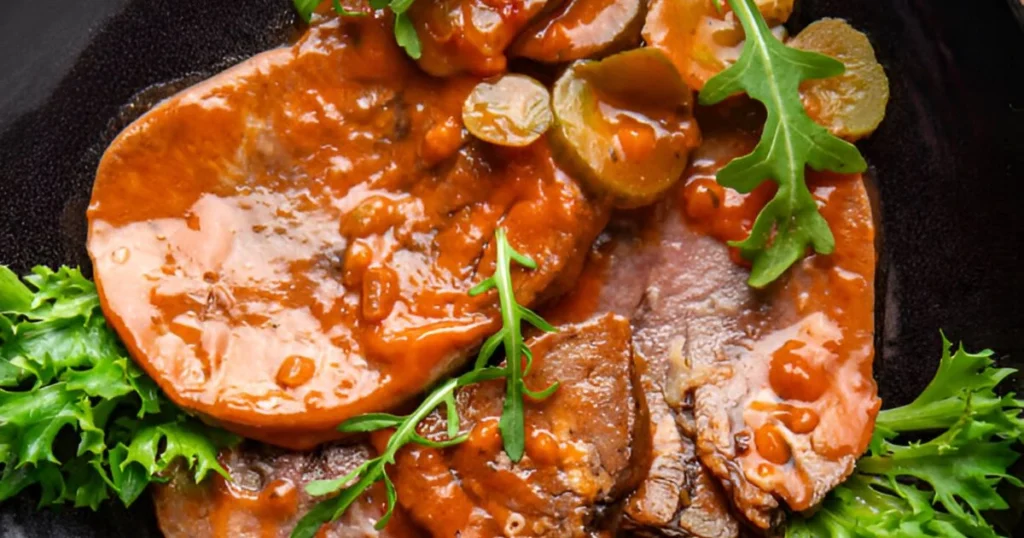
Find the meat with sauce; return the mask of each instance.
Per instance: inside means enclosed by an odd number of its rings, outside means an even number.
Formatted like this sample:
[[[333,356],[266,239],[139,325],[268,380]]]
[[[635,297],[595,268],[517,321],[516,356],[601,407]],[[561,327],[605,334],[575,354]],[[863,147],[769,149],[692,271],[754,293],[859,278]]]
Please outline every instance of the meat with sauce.
[[[624,213],[614,217],[593,248],[577,288],[543,313],[549,320],[578,321],[606,312],[633,317],[635,349],[641,361],[639,372],[649,419],[648,430],[651,437],[651,458],[643,481],[621,504],[620,528],[629,535],[710,538],[732,538],[738,536],[740,524],[730,511],[730,504],[718,481],[698,458],[693,440],[693,428],[682,429],[681,424],[693,423],[678,416],[686,410],[676,410],[666,402],[663,384],[669,369],[669,357],[657,335],[658,327],[644,321],[641,306],[660,257],[660,229],[669,209],[663,205],[654,210]],[[661,271],[679,271],[679,268],[657,267]]]
[[[458,400],[463,429],[473,434],[466,444],[443,450],[413,447],[402,452],[393,471],[404,513],[434,536],[499,536],[510,530],[541,529],[537,535],[565,536],[614,525],[626,535],[713,538],[738,536],[744,525],[771,526],[782,502],[794,508],[811,504],[851,471],[852,458],[835,449],[859,451],[866,442],[878,403],[870,377],[872,309],[871,284],[874,253],[871,213],[863,183],[858,176],[812,175],[811,185],[836,236],[837,254],[807,258],[786,280],[761,293],[745,285],[747,273],[720,239],[743,232],[770,191],[745,196],[714,188],[713,172],[731,157],[750,149],[748,135],[710,131],[680,187],[655,210],[615,219],[592,249],[588,265],[574,290],[542,313],[563,326],[562,331],[529,342],[538,358],[528,384],[537,389],[556,379],[564,384],[550,401],[529,403],[527,457],[515,466],[503,456],[497,425],[504,387],[498,382],[462,390]],[[630,314],[636,356],[628,361],[630,327],[606,313]],[[439,414],[423,433],[444,432]],[[564,456],[600,455],[585,465]],[[718,192],[718,205],[704,198]],[[821,354],[801,354],[807,347]]]
[[[422,45],[422,55],[418,63],[423,70],[435,76],[446,76],[466,72],[485,76],[499,74],[506,70],[507,62],[505,50],[528,24],[541,14],[558,6],[563,0],[435,0],[427,2],[413,2],[408,13]]]
[[[164,102],[124,131],[105,153],[97,175],[89,215],[89,248],[105,313],[134,357],[179,406],[200,412],[244,436],[301,450],[338,435],[334,426],[352,416],[397,406],[457,367],[500,323],[494,297],[469,297],[468,290],[494,271],[494,229],[505,226],[513,247],[538,262],[539,270],[514,272],[517,299],[527,306],[570,287],[590,244],[606,220],[605,211],[554,162],[544,140],[519,150],[470,141],[461,127],[461,104],[478,79],[462,77],[440,80],[424,76],[395,44],[389,19],[379,13],[373,17],[326,19],[291,47],[267,52]]]
[[[230,483],[218,475],[197,486],[189,474],[178,471],[167,484],[156,486],[153,492],[159,527],[166,538],[287,538],[297,522],[317,501],[305,492],[304,485],[312,481],[344,476],[373,455],[373,449],[366,445],[330,445],[309,453],[295,453],[252,443],[221,453],[220,460],[233,479]],[[398,508],[385,528],[378,532],[374,527],[384,512],[385,493],[382,484],[378,484],[354,503],[338,521],[325,526],[318,535],[322,538],[420,538],[427,535],[412,523],[402,509]]]
[[[681,186],[653,210],[614,218],[593,249],[577,289],[545,314],[554,319],[577,321],[609,311],[631,316],[636,350],[645,363],[641,373],[653,434],[653,459],[646,479],[624,504],[623,527],[643,536],[737,537],[742,527],[732,510],[755,527],[770,528],[778,515],[781,502],[798,511],[810,507],[851,472],[855,456],[865,449],[879,404],[871,374],[873,326],[874,231],[868,195],[861,177],[811,173],[810,185],[838,242],[834,255],[808,257],[777,285],[759,293],[746,285],[748,270],[723,242],[741,239],[772,192],[770,184],[745,196],[717,185],[714,173],[729,160],[752,150],[757,132],[741,128],[752,118],[722,120],[705,110],[705,141],[695,154]]]
[[[735,263],[721,239],[740,239],[771,191],[769,186],[744,197],[714,184],[714,172],[754,141],[735,142],[736,132],[723,140],[713,131],[695,157],[680,198],[666,202],[671,206],[659,225],[659,246],[642,306],[633,319],[637,347],[666,360],[669,368],[663,381],[667,400],[677,410],[683,429],[693,437],[699,457],[726,488],[737,510],[754,526],[767,530],[776,522],[781,502],[796,511],[810,508],[851,472],[856,458],[867,446],[879,404],[872,375],[874,235],[870,204],[861,176],[811,174],[810,186],[836,238],[836,251],[830,256],[813,255],[800,262],[784,279],[761,293],[746,285],[747,270]]]
[[[526,383],[537,390],[558,380],[560,387],[548,400],[526,403],[526,456],[515,464],[504,454],[498,428],[505,386],[500,381],[463,388],[457,398],[463,431],[471,433],[468,442],[444,450],[416,446],[400,452],[393,474],[400,502],[412,518],[435,536],[485,537],[504,536],[560,537],[588,536],[612,524],[610,507],[641,480],[648,456],[646,411],[637,381],[627,319],[607,314],[582,324],[561,326],[558,332],[529,340],[535,358]],[[442,416],[436,414],[424,433],[440,434],[446,429]]]
[[[483,76],[497,75],[506,71],[509,58],[527,58],[535,61],[554,64],[589,58],[597,58],[638,45],[647,7],[646,0],[436,0],[412,3],[408,13],[422,45],[422,54],[418,61],[421,68],[434,76],[449,76],[461,73],[470,73]]]

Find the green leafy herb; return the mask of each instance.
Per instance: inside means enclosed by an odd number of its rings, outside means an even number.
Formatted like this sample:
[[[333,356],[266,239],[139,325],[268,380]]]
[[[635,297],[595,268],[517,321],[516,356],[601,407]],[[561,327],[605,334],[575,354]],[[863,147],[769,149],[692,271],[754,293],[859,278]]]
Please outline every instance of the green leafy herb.
[[[299,14],[307,23],[311,21],[313,13],[320,3],[320,0],[292,0],[295,8]]]
[[[434,448],[445,448],[465,442],[469,434],[459,435],[460,427],[455,398],[456,389],[472,384],[504,378],[507,384],[505,400],[500,426],[506,452],[513,461],[520,461],[524,450],[524,420],[523,395],[536,399],[546,398],[558,388],[557,383],[538,393],[526,389],[523,377],[528,374],[533,357],[520,334],[523,320],[542,330],[554,331],[553,327],[535,313],[516,302],[512,288],[511,269],[513,261],[529,269],[536,269],[536,263],[512,248],[503,229],[496,230],[496,269],[494,275],[472,289],[469,294],[476,295],[497,289],[503,324],[502,329],[487,339],[481,348],[472,370],[458,378],[450,379],[436,387],[412,413],[402,416],[385,413],[370,413],[351,419],[340,425],[339,430],[348,433],[362,433],[391,428],[395,429],[382,453],[340,478],[312,482],[306,486],[306,492],[316,496],[335,495],[318,504],[301,519],[291,534],[291,538],[313,538],[324,524],[336,520],[369,488],[379,481],[384,482],[387,497],[386,512],[375,526],[380,530],[387,525],[397,501],[397,492],[387,473],[387,466],[393,464],[399,450],[411,443]],[[435,441],[418,434],[417,428],[422,421],[443,405],[447,422],[447,439]],[[503,368],[487,365],[499,346],[504,346],[506,363]]]
[[[545,399],[557,390],[558,382],[539,392],[533,392],[525,386],[524,378],[529,372],[533,357],[522,336],[521,327],[523,320],[544,332],[555,332],[554,328],[536,313],[516,302],[512,286],[512,260],[529,269],[536,269],[534,261],[514,250],[508,241],[505,231],[499,227],[496,233],[497,247],[495,274],[470,290],[470,295],[478,295],[491,290],[497,290],[503,324],[499,331],[486,340],[477,359],[476,367],[480,368],[488,361],[499,345],[504,347],[508,374],[506,378],[506,396],[499,424],[505,452],[514,463],[520,461],[524,453],[525,437],[523,395],[538,400]]]
[[[227,476],[215,457],[219,447],[235,442],[233,437],[207,426],[180,411],[161,396],[154,383],[133,364],[101,314],[95,287],[76,270],[36,268],[23,284],[9,268],[0,265],[0,503],[34,484],[41,489],[41,505],[68,503],[95,508],[114,495],[127,506],[133,503],[149,483],[166,480],[161,476],[172,464],[183,463],[199,482],[211,471]]]
[[[767,117],[761,139],[751,154],[734,160],[719,171],[717,180],[723,185],[741,192],[750,192],[765,180],[774,181],[778,187],[776,194],[759,214],[747,239],[729,244],[739,248],[744,257],[753,261],[749,284],[759,288],[773,282],[804,254],[810,245],[817,253],[828,254],[834,250],[834,238],[806,184],[805,167],[844,173],[860,172],[866,169],[866,163],[855,146],[834,136],[807,115],[800,98],[799,85],[804,80],[837,76],[845,71],[842,63],[827,56],[786,46],[774,37],[753,0],[727,0],[746,34],[742,52],[736,63],[709,80],[700,94],[700,104],[715,104],[735,94],[745,93],[766,106]]]
[[[997,487],[1004,482],[1021,488],[1021,480],[1009,474],[1008,469],[1020,456],[1013,446],[1024,440],[1024,401],[1014,399],[1013,395],[998,396],[994,389],[1015,370],[993,368],[992,352],[968,353],[961,347],[953,354],[950,343],[943,337],[944,351],[938,372],[923,393],[908,406],[882,411],[879,415],[870,453],[859,460],[853,476],[829,494],[818,511],[809,517],[794,515],[786,532],[787,538],[850,538],[997,537],[997,532],[984,518],[983,511],[1007,509],[1007,503],[997,492]],[[899,434],[931,432],[934,436],[927,440],[902,444],[895,441]]]
[[[369,5],[374,10],[390,9],[394,16],[394,34],[398,45],[412,58],[418,60],[422,53],[422,46],[414,26],[407,13],[414,0],[370,0]],[[296,9],[302,18],[307,22],[311,21],[313,13],[320,3],[320,0],[293,0]],[[339,16],[358,17],[366,16],[365,12],[350,10],[344,7],[340,0],[332,0],[333,9]]]
[[[300,520],[292,532],[291,538],[313,538],[324,524],[336,520],[367,490],[379,481],[383,481],[386,489],[387,501],[386,512],[376,524],[376,529],[383,529],[389,521],[397,502],[397,493],[387,473],[387,466],[394,464],[398,450],[411,443],[438,448],[451,446],[464,442],[469,434],[459,435],[459,417],[454,405],[454,391],[459,387],[478,382],[502,377],[506,374],[503,368],[489,367],[472,371],[457,378],[449,379],[434,389],[411,414],[403,416],[379,413],[364,415],[348,420],[338,428],[347,433],[367,432],[390,428],[396,428],[385,448],[379,456],[365,462],[347,475],[336,479],[315,481],[308,484],[305,491],[314,496],[336,495],[317,504]],[[446,416],[448,423],[448,439],[441,441],[434,441],[421,436],[417,430],[420,423],[443,404],[446,409]]]

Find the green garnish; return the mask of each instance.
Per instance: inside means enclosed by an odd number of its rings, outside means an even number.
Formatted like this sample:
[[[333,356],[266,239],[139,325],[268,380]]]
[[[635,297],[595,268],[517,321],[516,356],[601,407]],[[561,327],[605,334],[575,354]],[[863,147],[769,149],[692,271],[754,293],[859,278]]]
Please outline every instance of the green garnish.
[[[293,0],[294,6],[301,18],[307,22],[307,23],[311,21],[313,13],[320,3],[320,0]]]
[[[40,505],[70,503],[75,506],[97,508],[104,501],[115,496],[126,506],[133,504],[149,483],[166,481],[164,474],[173,463],[184,463],[198,483],[212,470],[228,478],[216,458],[219,447],[234,443],[234,437],[207,426],[185,414],[162,397],[154,383],[130,359],[102,315],[95,286],[77,270],[64,267],[57,271],[39,267],[22,283],[9,268],[0,265],[0,503],[34,484],[41,488]]]
[[[398,45],[412,58],[417,60],[421,57],[422,51],[421,43],[412,22],[407,13],[414,0],[369,0],[370,7],[374,10],[390,9],[394,16],[394,34]],[[299,14],[307,23],[311,21],[314,12],[322,0],[293,0],[294,5]],[[340,16],[358,17],[365,16],[364,12],[350,10],[344,7],[339,0],[332,0],[333,9]]]
[[[554,328],[536,313],[516,302],[512,286],[511,267],[512,260],[529,269],[536,269],[536,262],[515,251],[509,243],[504,230],[500,228],[496,231],[497,246],[496,267],[494,275],[472,288],[469,293],[473,296],[496,289],[498,293],[503,326],[499,331],[487,339],[480,351],[475,367],[479,368],[487,362],[499,345],[503,346],[506,358],[506,396],[499,424],[505,452],[514,463],[520,461],[524,453],[525,437],[523,395],[535,400],[543,400],[555,392],[559,386],[557,382],[539,392],[533,392],[526,387],[523,379],[529,372],[532,362],[532,354],[523,339],[521,329],[523,320],[544,332],[555,332]]]
[[[371,413],[348,420],[339,427],[340,431],[348,433],[370,432],[388,428],[396,428],[385,448],[379,456],[365,462],[348,474],[337,479],[313,481],[306,486],[306,492],[315,496],[336,495],[315,505],[308,513],[301,518],[291,533],[291,538],[314,538],[322,525],[336,520],[368,489],[378,481],[383,481],[386,489],[386,512],[374,526],[379,530],[384,528],[390,519],[397,502],[397,492],[387,473],[387,466],[393,464],[399,450],[410,443],[431,447],[442,448],[462,443],[468,438],[468,434],[459,435],[459,418],[455,405],[454,392],[456,388],[478,382],[502,377],[506,374],[504,368],[488,367],[472,371],[457,378],[450,379],[435,388],[419,406],[410,415],[400,416],[384,413]],[[421,422],[441,405],[445,405],[448,428],[448,439],[441,441],[433,441],[422,436],[416,430]]]
[[[830,254],[835,248],[834,238],[806,184],[805,168],[846,173],[863,172],[867,164],[855,146],[833,135],[809,117],[801,102],[799,87],[803,80],[832,77],[844,72],[844,64],[827,56],[786,46],[775,38],[753,0],[727,0],[746,34],[742,52],[736,63],[710,79],[700,93],[699,100],[702,105],[716,104],[734,94],[745,93],[766,106],[767,116],[761,139],[751,154],[735,159],[719,171],[717,178],[722,185],[744,193],[749,192],[766,180],[774,181],[779,187],[775,196],[760,212],[747,239],[729,244],[739,248],[744,257],[753,261],[749,284],[757,288],[764,287],[779,277],[812,246],[817,253]]]
[[[536,262],[516,251],[509,243],[505,231],[500,228],[496,231],[496,267],[494,275],[471,289],[469,293],[474,296],[497,289],[503,325],[500,330],[485,341],[470,372],[436,386],[412,413],[402,416],[385,413],[372,413],[353,418],[339,426],[340,431],[348,433],[363,433],[395,428],[385,448],[380,455],[364,463],[345,476],[336,479],[315,481],[306,486],[306,492],[316,496],[335,495],[313,507],[299,522],[291,534],[291,538],[313,538],[324,524],[336,520],[369,488],[378,481],[384,481],[386,493],[386,512],[375,525],[378,531],[386,526],[397,503],[397,492],[387,472],[387,466],[395,463],[397,452],[410,443],[435,448],[443,448],[460,444],[468,438],[468,434],[459,435],[460,426],[454,390],[468,385],[502,378],[506,378],[506,394],[500,426],[505,451],[512,461],[517,462],[523,457],[525,440],[523,395],[536,399],[544,399],[558,389],[557,383],[540,392],[529,391],[522,378],[528,374],[533,357],[522,336],[521,327],[523,320],[544,331],[556,330],[537,314],[516,302],[512,285],[511,270],[513,261],[529,269],[536,269]],[[423,437],[417,430],[420,423],[443,404],[447,422],[447,440],[435,441]],[[506,361],[505,367],[486,366],[499,346],[504,346]]]
[[[961,347],[951,354],[951,343],[943,337],[944,352],[936,375],[921,395],[909,405],[879,412],[870,453],[859,459],[854,475],[828,495],[817,512],[808,517],[793,515],[786,533],[787,538],[850,538],[997,537],[997,532],[983,516],[983,511],[1007,509],[1008,505],[996,490],[1002,482],[1022,488],[1021,480],[1007,471],[1020,456],[1013,445],[1024,441],[1024,401],[996,394],[995,387],[1015,371],[1011,369],[993,367],[992,352],[968,353]],[[931,432],[927,440],[904,443],[894,442],[899,434]]]

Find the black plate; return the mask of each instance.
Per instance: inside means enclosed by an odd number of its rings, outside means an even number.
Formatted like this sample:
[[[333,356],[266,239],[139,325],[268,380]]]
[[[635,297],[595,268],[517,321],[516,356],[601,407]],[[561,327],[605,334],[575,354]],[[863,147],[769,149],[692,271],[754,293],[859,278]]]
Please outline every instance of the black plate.
[[[883,239],[879,278],[876,376],[886,402],[906,402],[931,376],[940,351],[939,329],[975,348],[988,346],[1018,365],[1024,357],[1024,144],[1024,33],[1013,14],[1019,0],[936,1],[932,0],[800,0],[793,29],[824,16],[844,17],[869,33],[892,84],[892,104],[880,131],[862,145],[878,183]],[[25,272],[33,264],[86,264],[84,214],[96,165],[107,143],[134,113],[122,110],[142,90],[170,82],[196,80],[251,55],[287,41],[297,31],[289,0],[2,0],[0,10],[0,262]],[[96,514],[85,511],[36,511],[25,497],[0,507],[0,538],[158,537],[151,505],[145,500],[129,511],[111,506]]]

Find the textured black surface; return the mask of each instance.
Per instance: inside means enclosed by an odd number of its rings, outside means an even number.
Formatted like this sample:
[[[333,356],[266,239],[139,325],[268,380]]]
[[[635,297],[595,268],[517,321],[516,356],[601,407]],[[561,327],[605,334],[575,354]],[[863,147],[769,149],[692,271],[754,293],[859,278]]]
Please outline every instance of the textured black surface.
[[[846,17],[869,33],[892,82],[893,97],[888,117],[878,133],[862,145],[877,179],[884,241],[879,283],[877,375],[883,397],[890,403],[908,400],[930,379],[939,353],[938,328],[975,348],[987,345],[1019,366],[1024,353],[1024,134],[1024,35],[1007,2],[996,0],[955,1],[917,0],[801,0],[793,28],[824,16]],[[96,165],[105,146],[132,115],[118,115],[134,95],[151,86],[208,75],[233,62],[287,41],[295,29],[289,0],[1,0],[0,5],[0,261],[23,271],[35,264],[84,264],[84,211]],[[144,502],[130,511],[110,507],[97,515],[84,511],[36,512],[27,498],[0,506],[0,538],[157,537],[151,506]]]

